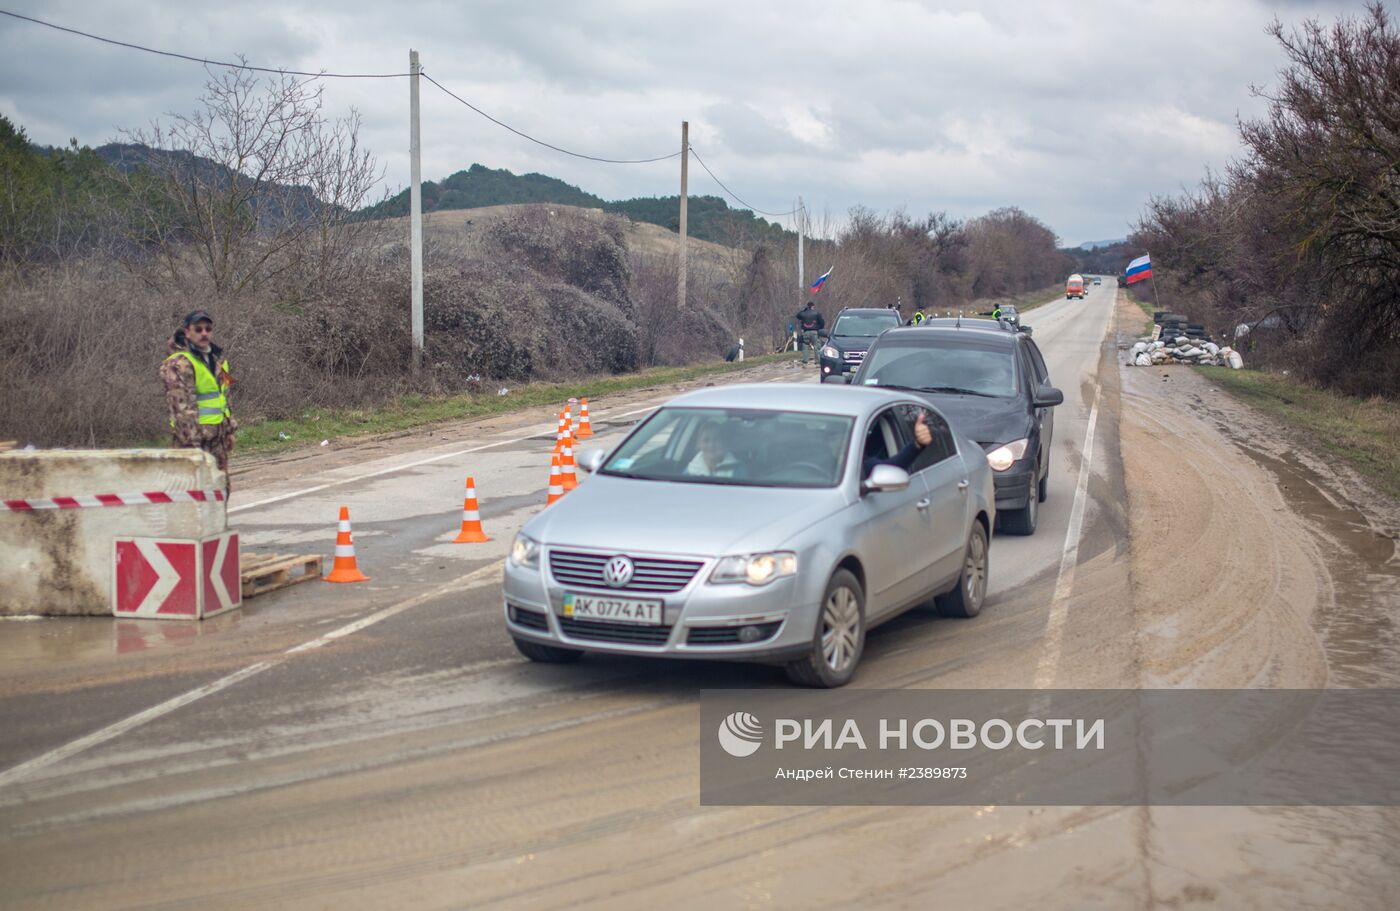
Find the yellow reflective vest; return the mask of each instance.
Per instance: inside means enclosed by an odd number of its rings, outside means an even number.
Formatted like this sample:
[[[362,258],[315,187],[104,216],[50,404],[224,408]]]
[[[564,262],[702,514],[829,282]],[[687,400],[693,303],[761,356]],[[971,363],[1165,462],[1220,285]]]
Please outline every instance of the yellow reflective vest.
[[[208,368],[204,361],[189,351],[179,351],[169,356],[166,361],[180,357],[186,357],[193,367],[196,384],[196,397],[198,408],[198,423],[205,425],[221,425],[231,413],[226,392],[230,376],[229,366],[226,359],[220,363],[220,374],[217,378]],[[174,426],[173,418],[170,425]]]

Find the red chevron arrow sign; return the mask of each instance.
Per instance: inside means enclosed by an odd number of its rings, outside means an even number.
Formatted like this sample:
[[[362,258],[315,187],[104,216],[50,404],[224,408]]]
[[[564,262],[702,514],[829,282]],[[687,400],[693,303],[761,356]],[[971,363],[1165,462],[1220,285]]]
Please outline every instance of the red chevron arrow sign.
[[[203,619],[241,606],[238,536],[235,532],[201,540],[137,538],[119,539],[114,543],[113,612],[115,616],[166,619]]]
[[[203,597],[201,605],[201,618],[208,618],[241,606],[241,587],[239,539],[237,533],[228,533],[201,541],[202,555],[201,575],[203,584]]]

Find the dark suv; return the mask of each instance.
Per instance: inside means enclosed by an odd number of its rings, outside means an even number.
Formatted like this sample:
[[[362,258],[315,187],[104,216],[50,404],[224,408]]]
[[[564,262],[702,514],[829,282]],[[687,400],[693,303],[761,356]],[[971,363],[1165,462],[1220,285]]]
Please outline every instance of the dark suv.
[[[846,308],[839,313],[820,352],[819,363],[821,382],[838,379],[848,371],[854,372],[859,366],[872,342],[882,331],[900,326],[901,318],[898,310],[879,308]]]
[[[1063,392],[1051,385],[1042,355],[1029,335],[992,321],[936,319],[917,327],[898,328],[885,333],[871,346],[851,382],[856,385],[881,386],[907,390],[930,402],[947,418],[957,432],[980,443],[993,472],[998,528],[1011,534],[1030,535],[1036,530],[1039,502],[1046,500],[1053,429],[1053,407],[1063,403]]]

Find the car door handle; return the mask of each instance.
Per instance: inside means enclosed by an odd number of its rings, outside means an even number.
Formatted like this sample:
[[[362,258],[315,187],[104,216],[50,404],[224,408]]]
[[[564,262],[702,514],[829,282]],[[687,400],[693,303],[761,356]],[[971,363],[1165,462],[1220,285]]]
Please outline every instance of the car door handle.
[[[920,510],[926,510],[931,504],[931,500],[929,497],[925,497],[916,502],[916,508]]]
[[[957,489],[962,493],[966,493],[969,483],[965,478],[957,484]]]

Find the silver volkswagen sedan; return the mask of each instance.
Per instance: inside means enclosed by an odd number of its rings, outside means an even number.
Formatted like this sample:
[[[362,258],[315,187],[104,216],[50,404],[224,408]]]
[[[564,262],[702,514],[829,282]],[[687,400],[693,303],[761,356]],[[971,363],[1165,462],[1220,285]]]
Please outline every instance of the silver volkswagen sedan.
[[[765,383],[711,388],[678,396],[651,414],[611,451],[593,450],[580,460],[594,475],[527,523],[512,545],[503,577],[506,625],[522,655],[539,662],[567,662],[586,652],[767,662],[785,665],[790,679],[802,685],[833,688],[849,682],[860,659],[868,628],[931,600],[945,616],[973,617],[981,610],[987,587],[989,532],[996,515],[992,475],[980,446],[956,435],[938,412],[913,397],[886,389]]]

